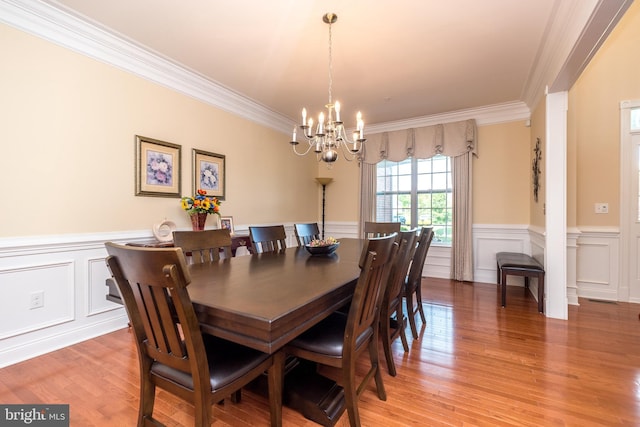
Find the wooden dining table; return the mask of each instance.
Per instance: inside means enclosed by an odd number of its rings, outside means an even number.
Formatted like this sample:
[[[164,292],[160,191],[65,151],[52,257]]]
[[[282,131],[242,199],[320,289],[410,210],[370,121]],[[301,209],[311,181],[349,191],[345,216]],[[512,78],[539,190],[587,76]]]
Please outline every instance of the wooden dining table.
[[[296,366],[304,379],[297,378],[291,364],[287,364],[287,390],[283,388],[285,372],[285,355],[282,348],[292,340],[350,301],[360,272],[359,263],[366,240],[343,238],[337,250],[331,255],[313,256],[303,247],[293,247],[277,253],[268,253],[224,259],[217,262],[188,265],[191,281],[187,289],[204,332],[274,355],[274,363],[267,373],[275,389],[262,392],[274,393],[280,400],[277,412],[271,414],[271,426],[282,426],[282,401],[283,393],[288,404],[303,413],[306,417],[324,425],[333,425],[343,412],[344,398],[341,387],[325,378],[307,370],[305,365]],[[123,303],[112,279],[107,279],[109,301]]]
[[[322,256],[312,256],[302,247],[292,247],[278,253],[266,253],[227,259],[214,263],[195,264],[188,266],[191,279],[188,291],[204,332],[274,355],[274,364],[268,374],[275,382],[277,389],[273,392],[282,394],[285,365],[285,356],[281,350],[284,346],[303,332],[313,326],[350,301],[360,272],[359,263],[364,240],[344,238],[340,240],[340,245],[334,254]],[[324,418],[335,416],[313,408],[306,416],[326,425]],[[272,414],[272,425],[281,425],[281,413]],[[318,421],[318,412],[323,419]]]
[[[341,387],[319,375],[314,386],[312,377],[315,373],[303,372],[304,379],[300,383],[288,370],[289,390],[283,390],[285,367],[285,354],[281,350],[289,342],[350,301],[360,272],[359,263],[366,240],[343,238],[334,254],[313,257],[304,247],[292,247],[277,253],[268,253],[224,259],[216,262],[189,265],[188,269],[191,279],[187,289],[204,332],[274,355],[274,363],[268,374],[275,385],[275,390],[268,390],[280,398],[278,412],[271,415],[271,425],[282,426],[281,406],[283,391],[291,404],[308,418],[324,425],[332,425],[342,413],[343,395]],[[108,279],[107,284],[109,289],[108,300],[122,303],[113,279]]]

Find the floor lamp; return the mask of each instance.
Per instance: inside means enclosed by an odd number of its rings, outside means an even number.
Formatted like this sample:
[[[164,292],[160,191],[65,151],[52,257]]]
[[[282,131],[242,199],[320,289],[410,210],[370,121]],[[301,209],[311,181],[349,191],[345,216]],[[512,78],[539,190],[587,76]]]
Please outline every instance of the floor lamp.
[[[321,239],[324,240],[325,236],[325,200],[326,186],[332,182],[334,178],[321,177],[315,178],[318,183],[322,185],[322,222]]]

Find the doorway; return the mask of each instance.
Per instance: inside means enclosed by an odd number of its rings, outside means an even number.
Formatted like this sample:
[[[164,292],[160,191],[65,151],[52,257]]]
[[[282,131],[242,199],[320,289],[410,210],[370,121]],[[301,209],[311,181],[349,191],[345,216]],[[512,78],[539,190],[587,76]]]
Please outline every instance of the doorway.
[[[620,227],[621,245],[621,281],[618,296],[620,301],[640,303],[640,100],[636,101],[622,101],[621,106],[621,211]]]

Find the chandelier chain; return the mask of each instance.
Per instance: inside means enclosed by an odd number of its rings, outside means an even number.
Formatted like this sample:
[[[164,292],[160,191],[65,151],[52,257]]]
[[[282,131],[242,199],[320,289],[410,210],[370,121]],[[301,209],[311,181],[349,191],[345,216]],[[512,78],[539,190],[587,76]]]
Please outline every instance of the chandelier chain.
[[[332,25],[330,21],[329,26],[329,40],[328,38],[329,46],[329,85],[328,92],[329,100],[329,104],[333,104],[332,97]]]

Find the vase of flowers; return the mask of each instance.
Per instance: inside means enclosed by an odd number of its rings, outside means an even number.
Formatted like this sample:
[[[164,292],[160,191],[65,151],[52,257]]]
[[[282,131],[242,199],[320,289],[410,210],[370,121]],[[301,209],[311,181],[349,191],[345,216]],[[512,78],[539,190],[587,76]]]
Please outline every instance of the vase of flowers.
[[[181,206],[190,216],[194,232],[204,230],[207,215],[212,214],[220,215],[219,211],[221,203],[218,198],[206,196],[206,190],[198,189],[195,196],[191,197],[183,197],[181,200]]]

